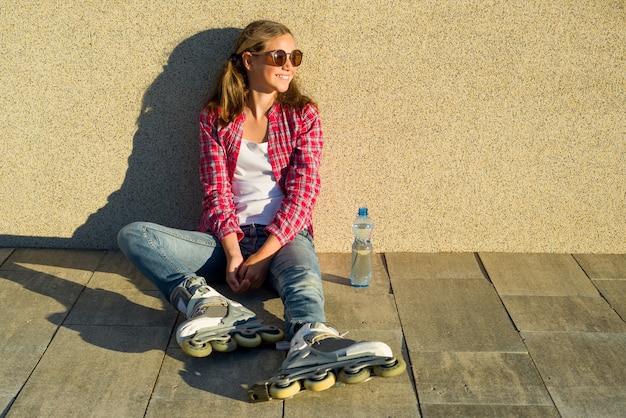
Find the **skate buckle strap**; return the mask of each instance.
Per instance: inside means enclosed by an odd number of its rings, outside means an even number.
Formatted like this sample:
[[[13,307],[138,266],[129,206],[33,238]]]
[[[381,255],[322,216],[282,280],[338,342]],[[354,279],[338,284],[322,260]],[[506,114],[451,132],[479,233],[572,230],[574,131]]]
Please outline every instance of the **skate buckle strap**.
[[[226,316],[228,307],[228,303],[223,298],[217,297],[211,297],[203,299],[199,299],[196,303],[192,312],[189,318],[194,318],[199,316],[203,316],[219,318]]]
[[[311,339],[311,343],[315,343],[322,340],[329,338],[337,338],[339,337],[335,334],[329,333],[319,333],[321,334],[314,335]]]
[[[268,387],[268,383],[258,383],[251,386],[248,390],[248,397],[251,402],[264,402],[268,401],[272,399],[269,394]]]

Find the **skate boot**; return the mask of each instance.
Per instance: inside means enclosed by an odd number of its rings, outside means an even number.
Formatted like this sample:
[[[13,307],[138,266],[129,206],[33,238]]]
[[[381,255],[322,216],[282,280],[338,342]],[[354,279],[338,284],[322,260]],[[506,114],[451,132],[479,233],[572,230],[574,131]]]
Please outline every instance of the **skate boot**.
[[[388,345],[381,342],[359,342],[341,337],[335,327],[323,323],[303,324],[291,341],[289,352],[278,373],[267,380],[251,386],[247,393],[251,402],[256,402],[290,398],[299,392],[302,388],[313,391],[326,390],[335,384],[337,376],[341,382],[348,384],[360,383],[370,379],[372,369],[377,376],[392,377],[402,374],[406,369],[406,364],[401,357],[396,359]]]
[[[233,351],[239,345],[245,347],[257,347],[264,341],[268,343],[275,343],[283,339],[284,335],[283,331],[273,326],[264,325],[262,321],[256,317],[255,313],[240,304],[225,297],[206,284],[205,280],[201,276],[187,279],[172,291],[170,301],[179,311],[185,313],[187,320],[180,325],[176,334],[177,342],[185,353],[193,357],[206,357],[213,351],[226,352]]]

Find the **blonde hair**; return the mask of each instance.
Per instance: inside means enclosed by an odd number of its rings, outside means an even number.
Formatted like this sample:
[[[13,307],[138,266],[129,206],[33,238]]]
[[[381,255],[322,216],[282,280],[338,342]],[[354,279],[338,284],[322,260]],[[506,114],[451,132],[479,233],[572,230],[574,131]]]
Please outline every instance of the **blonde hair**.
[[[276,22],[265,20],[260,20],[251,23],[241,32],[236,43],[236,50],[227,61],[223,67],[213,92],[206,105],[209,110],[218,111],[220,124],[226,125],[234,120],[243,112],[249,91],[247,76],[241,57],[244,52],[262,52],[269,41],[287,34],[292,35],[291,31],[284,25]],[[287,91],[277,95],[276,101],[284,105],[297,108],[301,108],[309,104],[317,105],[311,99],[301,93],[295,80],[292,80]]]

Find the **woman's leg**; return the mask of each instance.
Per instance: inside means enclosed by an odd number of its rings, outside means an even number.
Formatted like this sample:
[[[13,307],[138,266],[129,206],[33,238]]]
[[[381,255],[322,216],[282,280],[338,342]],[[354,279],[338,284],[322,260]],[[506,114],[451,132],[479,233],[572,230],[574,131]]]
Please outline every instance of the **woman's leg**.
[[[215,277],[224,277],[225,267],[225,257],[222,249],[216,238],[209,234],[193,231],[178,230],[147,222],[135,222],[124,227],[118,234],[118,245],[129,261],[138,268],[140,272],[159,288],[169,302],[172,290],[186,279],[195,277],[199,275],[211,279]]]
[[[294,327],[299,324],[318,322],[325,322],[324,299],[320,267],[312,239],[308,233],[304,231],[297,235],[295,239],[280,249],[271,262],[268,278],[279,294],[284,304],[285,328],[288,340],[294,335]]]

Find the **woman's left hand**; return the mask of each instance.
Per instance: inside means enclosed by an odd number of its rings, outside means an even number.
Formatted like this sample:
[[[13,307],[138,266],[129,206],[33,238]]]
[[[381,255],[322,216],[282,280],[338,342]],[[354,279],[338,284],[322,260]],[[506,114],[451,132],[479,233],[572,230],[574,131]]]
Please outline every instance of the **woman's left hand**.
[[[270,234],[265,243],[261,246],[257,252],[253,254],[241,264],[238,270],[237,276],[240,282],[246,281],[250,284],[248,290],[257,290],[262,285],[266,278],[268,273],[270,264],[275,254],[280,250],[281,246],[278,240],[275,236]]]
[[[246,281],[250,284],[248,290],[257,290],[263,283],[266,279],[272,257],[268,257],[262,258],[259,253],[255,253],[242,263],[239,268],[237,274],[240,282]]]

